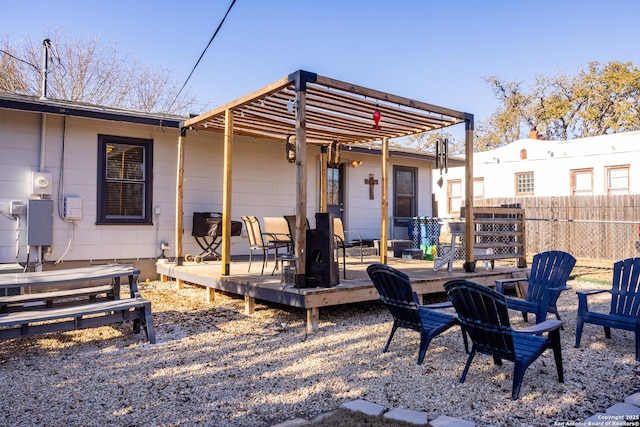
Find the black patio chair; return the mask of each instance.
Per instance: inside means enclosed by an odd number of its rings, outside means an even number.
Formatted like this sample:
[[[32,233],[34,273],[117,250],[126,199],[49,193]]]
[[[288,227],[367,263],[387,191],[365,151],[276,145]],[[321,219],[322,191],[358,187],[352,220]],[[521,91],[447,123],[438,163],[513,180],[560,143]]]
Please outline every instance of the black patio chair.
[[[559,382],[564,382],[560,336],[561,320],[549,319],[525,329],[515,330],[511,328],[507,303],[504,295],[487,287],[465,279],[455,279],[445,283],[444,288],[458,315],[458,320],[472,341],[472,347],[459,382],[464,382],[473,358],[477,352],[493,356],[494,364],[501,365],[503,359],[514,361],[514,368],[512,392],[512,400],[518,399],[524,374],[528,366],[533,362],[549,347],[553,350]]]
[[[451,307],[450,303],[427,305],[422,305],[419,301],[417,294],[413,291],[409,277],[405,273],[383,264],[376,263],[368,266],[367,272],[380,295],[380,299],[390,311],[394,319],[391,333],[382,352],[386,352],[395,333],[398,328],[406,328],[419,332],[421,337],[417,364],[422,364],[427,349],[432,339],[457,324],[456,316],[437,310],[443,308]],[[465,347],[468,351],[467,339],[463,332]]]

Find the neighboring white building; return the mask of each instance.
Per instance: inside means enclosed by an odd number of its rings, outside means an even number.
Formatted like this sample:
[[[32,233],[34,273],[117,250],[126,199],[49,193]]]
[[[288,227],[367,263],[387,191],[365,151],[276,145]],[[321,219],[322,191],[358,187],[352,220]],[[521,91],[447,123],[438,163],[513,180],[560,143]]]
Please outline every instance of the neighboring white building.
[[[564,141],[549,141],[537,139],[523,139],[493,150],[474,153],[474,198],[489,198],[523,196],[550,196],[636,194],[640,193],[640,131],[622,133]],[[438,216],[445,217],[459,216],[460,207],[464,200],[465,172],[463,167],[452,167],[443,177],[443,187],[434,186],[435,198],[438,203]],[[439,180],[439,171],[434,171],[434,181]]]

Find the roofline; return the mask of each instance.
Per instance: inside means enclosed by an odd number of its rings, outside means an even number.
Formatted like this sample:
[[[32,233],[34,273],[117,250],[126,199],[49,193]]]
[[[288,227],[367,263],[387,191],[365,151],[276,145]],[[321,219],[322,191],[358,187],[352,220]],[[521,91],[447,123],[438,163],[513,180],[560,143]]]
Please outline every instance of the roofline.
[[[389,148],[389,155],[392,156],[420,159],[424,160],[427,159],[435,162],[436,158],[435,153],[415,151],[397,150],[399,149]],[[380,155],[383,151],[381,149],[373,147],[365,147],[354,145],[348,145],[343,148],[343,150],[353,153],[376,155]],[[449,157],[449,166],[453,167],[456,166],[464,166],[465,160],[453,157]]]
[[[117,110],[94,105],[77,105],[65,102],[54,100],[43,100],[31,97],[7,93],[5,94],[0,94],[0,108],[38,113],[61,115],[95,119],[165,127],[170,128],[179,128],[180,122],[183,118],[170,117],[148,114],[148,115],[122,110]]]

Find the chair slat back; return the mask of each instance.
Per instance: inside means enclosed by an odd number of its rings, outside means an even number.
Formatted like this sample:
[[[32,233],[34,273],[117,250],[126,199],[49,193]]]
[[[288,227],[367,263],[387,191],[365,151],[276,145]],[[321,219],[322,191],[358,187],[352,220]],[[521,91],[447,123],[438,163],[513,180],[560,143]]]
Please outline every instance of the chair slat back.
[[[610,313],[615,315],[638,318],[640,315],[640,258],[630,258],[616,262],[614,268],[612,287],[612,297]]]
[[[526,298],[527,301],[541,302],[550,296],[554,299],[551,301],[546,301],[547,305],[555,306],[559,293],[549,295],[545,290],[550,287],[560,287],[565,286],[567,281],[576,262],[575,257],[568,253],[560,251],[548,251],[534,255],[529,280]]]
[[[508,360],[515,360],[515,350],[513,340],[513,331],[510,325],[508,309],[504,295],[494,291],[487,287],[464,279],[454,279],[444,284],[446,293],[455,307],[460,322],[472,341],[477,351],[487,354],[493,354]]]
[[[345,241],[345,237],[343,225],[341,218],[338,218],[334,217],[334,235],[340,238],[343,242]]]
[[[264,227],[266,235],[266,240],[270,242],[274,240],[272,235],[276,235],[279,241],[286,241],[286,236],[289,235],[289,230],[288,226],[287,221],[284,217],[278,216],[280,217],[263,217]]]
[[[367,272],[378,292],[381,300],[387,307],[398,324],[402,326],[420,331],[422,330],[422,325],[418,309],[420,304],[417,295],[412,288],[409,276],[402,272],[382,264],[375,263],[371,265],[367,268]]]
[[[261,247],[264,245],[259,221],[255,216],[242,216],[242,219],[245,224],[245,228],[247,229],[247,233],[251,247]]]

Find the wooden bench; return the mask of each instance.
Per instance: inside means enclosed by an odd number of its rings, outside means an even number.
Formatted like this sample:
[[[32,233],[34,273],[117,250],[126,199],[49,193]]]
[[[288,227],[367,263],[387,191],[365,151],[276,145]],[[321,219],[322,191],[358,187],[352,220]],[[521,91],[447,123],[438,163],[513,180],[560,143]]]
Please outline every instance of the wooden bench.
[[[133,321],[134,332],[139,333],[142,325],[150,343],[155,343],[155,333],[152,319],[151,304],[138,293],[137,282],[140,272],[134,268],[116,264],[80,268],[24,273],[12,273],[0,275],[0,289],[19,288],[26,293],[0,297],[0,339],[5,339],[48,332],[64,331],[127,321]],[[120,298],[120,282],[122,277],[128,277],[130,294],[129,298]],[[86,286],[87,282],[99,281],[110,280],[109,284]]]

